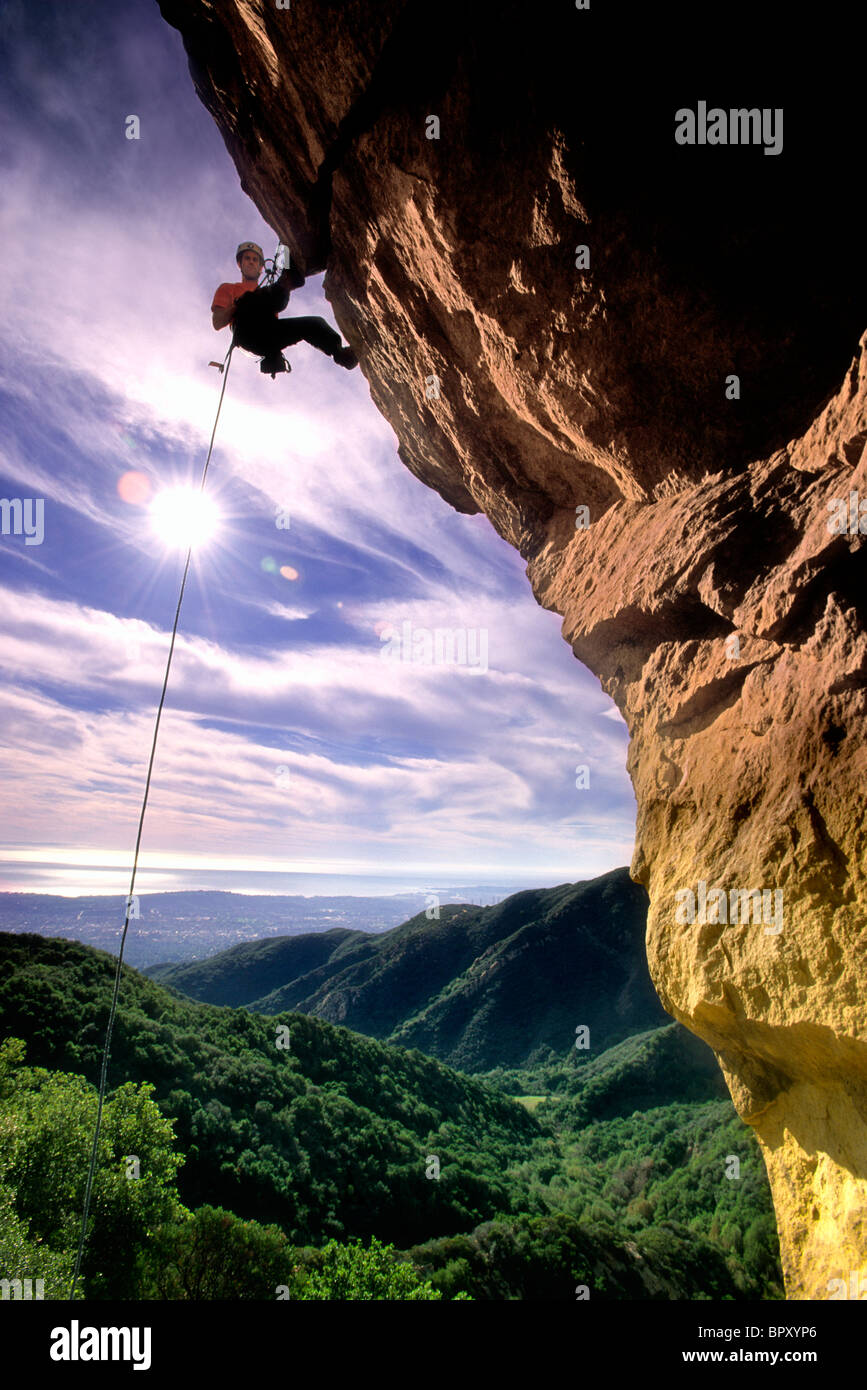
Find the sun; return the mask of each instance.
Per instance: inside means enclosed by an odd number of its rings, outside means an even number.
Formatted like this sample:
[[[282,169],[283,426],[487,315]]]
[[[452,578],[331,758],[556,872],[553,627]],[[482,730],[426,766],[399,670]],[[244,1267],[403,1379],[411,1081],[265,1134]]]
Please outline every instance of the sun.
[[[161,491],[155,496],[149,508],[152,529],[167,548],[184,550],[190,547],[198,547],[213,539],[219,529],[220,515],[215,503],[199,489],[175,487]]]

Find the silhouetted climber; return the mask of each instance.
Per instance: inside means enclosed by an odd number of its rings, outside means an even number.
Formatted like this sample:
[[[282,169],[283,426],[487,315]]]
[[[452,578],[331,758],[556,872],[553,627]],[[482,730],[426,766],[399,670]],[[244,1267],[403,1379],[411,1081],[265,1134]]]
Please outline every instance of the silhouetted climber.
[[[262,249],[254,243],[244,242],[239,245],[235,256],[243,278],[240,283],[222,283],[216,291],[211,305],[213,326],[217,331],[232,323],[236,344],[262,358],[259,370],[272,376],[292,369],[282,355],[282,349],[304,340],[348,369],[358,366],[358,360],[351,348],[343,345],[339,334],[322,317],[310,316],[282,319],[276,317],[287,306],[290,290],[302,286],[305,278],[297,271],[287,266],[273,285],[258,287],[258,279],[265,263]]]

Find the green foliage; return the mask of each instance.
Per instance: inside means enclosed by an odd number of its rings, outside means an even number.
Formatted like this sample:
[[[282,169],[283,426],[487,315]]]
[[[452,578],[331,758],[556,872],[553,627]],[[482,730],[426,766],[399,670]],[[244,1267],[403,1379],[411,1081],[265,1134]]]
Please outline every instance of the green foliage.
[[[711,1050],[679,1024],[672,1023],[634,1036],[598,1055],[591,1056],[582,1067],[572,1073],[560,1098],[549,1103],[546,1114],[556,1126],[577,1130],[592,1120],[630,1114],[636,1110],[689,1101],[706,1101],[727,1095],[720,1069]]]
[[[548,1127],[555,1145],[549,1162],[540,1160],[539,1151],[513,1175],[530,1186],[529,1212],[564,1211],[583,1224],[605,1221],[630,1237],[667,1223],[715,1245],[725,1257],[739,1296],[781,1298],[782,1284],[776,1228],[765,1167],[754,1133],[738,1119],[729,1100],[713,1100],[722,1090],[718,1067],[709,1050],[676,1024],[633,1037],[576,1067],[544,1067],[536,1071],[487,1073],[487,1084],[549,1094],[534,1112],[541,1125]],[[730,1155],[740,1159],[740,1178],[726,1176]],[[560,1084],[559,1096],[549,1089]]]
[[[381,938],[357,930],[335,928],[324,932],[312,932],[240,943],[203,960],[185,964],[163,964],[150,967],[143,972],[150,978],[173,988],[198,1001],[227,1006],[249,1005],[272,992],[278,982],[283,987],[287,981],[299,982],[296,990],[288,990],[276,1012],[296,1008],[324,970],[374,950]]]
[[[404,1260],[392,1246],[383,1245],[374,1236],[366,1249],[359,1240],[343,1245],[331,1240],[321,1251],[315,1268],[296,1273],[292,1297],[308,1301],[335,1300],[344,1301],[367,1300],[436,1301],[444,1296],[428,1280],[424,1280],[414,1266]],[[466,1299],[466,1294],[459,1293],[456,1297]]]
[[[559,1129],[578,1130],[590,1120],[635,1112],[640,1109],[693,1100],[701,1102],[728,1095],[713,1051],[679,1024],[671,1023],[637,1034],[604,1050],[595,1049],[532,1068],[511,1069],[497,1068],[479,1077],[503,1093],[516,1096],[545,1095],[543,1115]]]
[[[756,1138],[735,1114],[730,1102],[710,1102],[703,1105],[668,1105],[569,1129],[570,1107],[560,1113],[562,1127],[554,1126],[561,1162],[554,1168],[535,1157],[514,1174],[529,1183],[533,1211],[562,1211],[585,1226],[603,1222],[630,1241],[656,1227],[670,1226],[714,1245],[725,1258],[735,1287],[742,1297],[781,1298],[782,1284],[777,1235],[766,1172]],[[730,1155],[740,1159],[740,1178],[726,1176]]]
[[[471,1079],[428,1059],[303,1015],[264,1016],[190,1002],[126,970],[114,1040],[113,1075],[130,1078],[106,1102],[86,1268],[88,1296],[270,1300],[280,1286],[296,1299],[575,1299],[575,1285],[588,1284],[593,1298],[779,1298],[782,1291],[775,1226],[766,1176],[755,1137],[724,1099],[713,1055],[675,1023],[623,1040],[600,1055],[571,1052],[560,1062],[543,1045],[529,1050],[540,1062]],[[22,1045],[12,1040],[0,1049],[0,1249],[14,1268],[51,1276],[60,1287],[75,1244],[96,1102],[96,1081],[114,966],[109,957],[74,943],[10,935],[0,939],[0,1024],[27,1037],[30,1057],[59,1071],[24,1066]],[[174,1190],[173,1128],[186,1159],[177,1178],[182,1207]],[[544,1098],[531,1115],[504,1092]],[[142,1179],[125,1178],[126,1155],[138,1155]],[[440,1158],[439,1180],[424,1176],[429,1154]],[[274,1044],[278,1024],[289,1028],[289,1050]],[[740,1178],[725,1177],[730,1155],[740,1158]],[[351,957],[358,943],[343,941],[331,955]],[[480,1002],[480,1019],[500,1027]],[[412,923],[396,932],[414,941]]]
[[[112,1075],[149,1082],[186,1158],[177,1185],[185,1206],[218,1205],[248,1219],[279,1225],[296,1245],[372,1234],[401,1246],[479,1223],[523,1200],[510,1175],[544,1141],[534,1119],[508,1099],[420,1054],[391,1048],[307,1016],[282,1014],[279,1021],[290,1028],[290,1049],[276,1047],[276,1020],[239,1010],[201,1005],[177,997],[132,971],[125,971],[112,1048]],[[0,1022],[12,1032],[27,1032],[29,1053],[47,1064],[97,1078],[114,968],[110,957],[75,943],[29,936],[0,937]],[[425,1178],[427,1156],[440,1158],[440,1180]],[[44,1013],[50,999],[50,1027]]]
[[[22,1066],[24,1051],[20,1040],[10,1039],[0,1047],[0,1181],[14,1205],[15,1223],[7,1206],[6,1239],[21,1244],[21,1258],[37,1249],[54,1252],[58,1259],[50,1261],[52,1276],[67,1268],[77,1243],[97,1108],[96,1092],[82,1077]],[[173,1182],[181,1159],[173,1151],[172,1126],[151,1099],[153,1086],[126,1083],[105,1101],[91,1203],[91,1221],[82,1269],[89,1297],[132,1297],[135,1290],[134,1259],[154,1223],[173,1217],[179,1209]],[[138,1159],[140,1178],[127,1178],[129,1157]]]
[[[722,1251],[710,1242],[672,1223],[628,1236],[606,1225],[580,1223],[564,1213],[541,1217],[522,1217],[484,1224],[468,1235],[440,1239],[410,1250],[410,1256],[435,1287],[452,1295],[462,1290],[481,1300],[515,1300],[576,1301],[578,1286],[586,1286],[591,1299],[733,1299],[745,1294]]]
[[[0,1185],[0,1278],[12,1280],[22,1279],[43,1280],[43,1298],[61,1300],[68,1298],[74,1261],[72,1251],[56,1251],[47,1247],[41,1238],[31,1239],[27,1224],[16,1211],[14,1190],[4,1185]],[[83,1292],[77,1287],[76,1298],[83,1298]]]
[[[467,1072],[507,1064],[537,1067],[568,1052],[577,1022],[589,1024],[596,1049],[614,1044],[633,1031],[666,1021],[643,962],[647,894],[620,868],[591,881],[517,893],[490,908],[445,904],[433,921],[423,913],[379,936],[339,930],[242,944],[200,962],[155,968],[149,973],[200,1001],[238,1005],[272,1016],[292,1010],[340,1022],[358,1032],[402,1047],[415,1048]]]
[[[161,1226],[138,1258],[139,1297],[144,1299],[199,1300],[232,1300],[273,1299],[291,1264],[292,1252],[284,1233],[274,1226],[265,1227],[254,1221],[243,1221],[224,1209],[204,1207],[192,1213],[184,1221]]]

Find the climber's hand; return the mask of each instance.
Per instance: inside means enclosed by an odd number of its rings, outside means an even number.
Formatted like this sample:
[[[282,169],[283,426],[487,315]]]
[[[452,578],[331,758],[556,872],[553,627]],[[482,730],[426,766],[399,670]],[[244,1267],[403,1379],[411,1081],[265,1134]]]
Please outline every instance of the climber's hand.
[[[234,316],[235,320],[253,316],[263,308],[262,300],[257,291],[248,291],[237,297],[234,303]]]

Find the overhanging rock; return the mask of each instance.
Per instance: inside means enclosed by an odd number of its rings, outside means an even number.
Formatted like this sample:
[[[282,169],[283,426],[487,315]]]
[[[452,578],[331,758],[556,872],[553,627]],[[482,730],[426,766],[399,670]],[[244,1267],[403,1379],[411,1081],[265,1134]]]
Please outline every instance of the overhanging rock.
[[[163,16],[182,31],[198,92],[220,127],[246,190],[306,272],[326,269],[326,293],[410,470],[462,512],[482,511],[525,559],[538,602],[564,615],[564,635],[620,706],[632,734],[629,764],[639,806],[633,874],[649,889],[648,954],[664,1006],[715,1048],[739,1110],[760,1137],[772,1181],[789,1296],[826,1299],[831,1281],[860,1270],[867,1254],[867,1025],[865,1021],[865,588],[867,388],[863,251],[846,192],[858,182],[856,75],[847,73],[846,23],[825,15],[830,52],[815,31],[763,34],[724,23],[693,45],[695,7],[636,7],[634,24],[624,25],[622,7],[488,5],[293,2],[287,11],[260,0],[161,0]],[[728,139],[750,123],[726,121],[726,145],[707,143],[714,101],[724,110],[785,111],[779,150]],[[675,112],[704,104],[705,144],[677,143]]]

